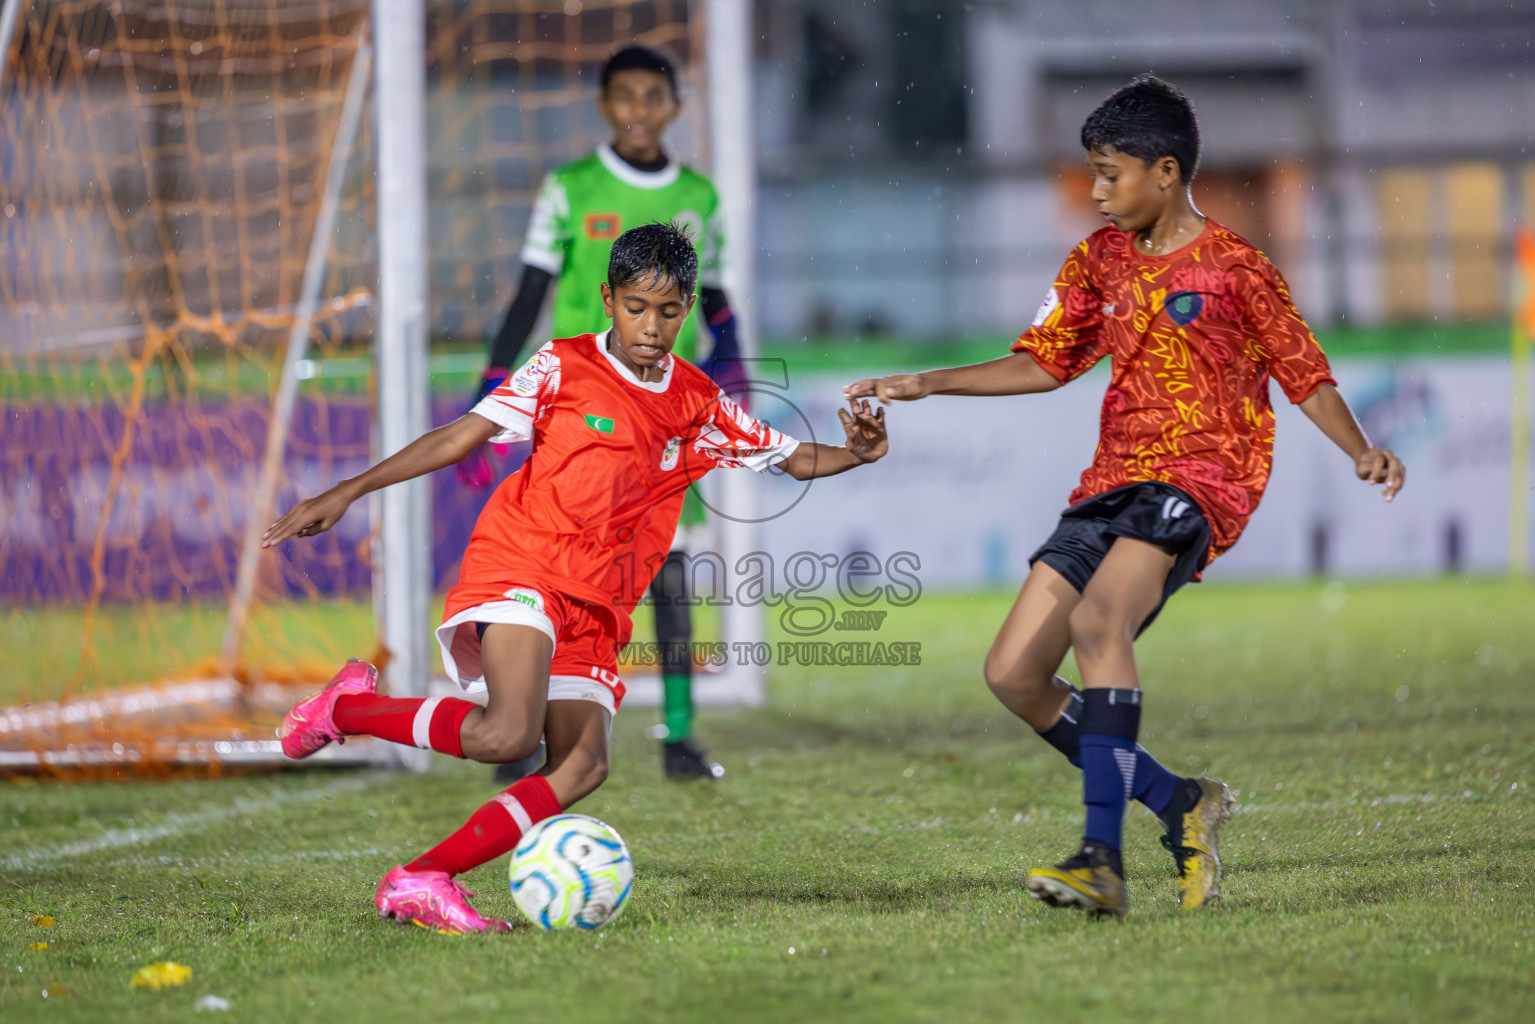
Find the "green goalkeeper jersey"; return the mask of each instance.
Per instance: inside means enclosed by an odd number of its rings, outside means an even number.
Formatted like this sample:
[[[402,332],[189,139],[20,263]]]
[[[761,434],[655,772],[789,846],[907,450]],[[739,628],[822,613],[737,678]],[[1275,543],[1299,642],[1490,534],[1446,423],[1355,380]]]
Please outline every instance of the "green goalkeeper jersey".
[[[723,242],[718,197],[713,184],[702,175],[673,161],[657,172],[640,171],[627,163],[605,144],[589,156],[557,168],[547,175],[535,204],[521,256],[523,262],[546,271],[557,279],[551,332],[556,339],[602,331],[606,322],[599,286],[605,280],[611,245],[623,231],[651,222],[675,222],[687,230],[699,252],[699,287],[721,287]],[[686,361],[695,362],[698,315],[696,311],[682,324],[673,350]]]

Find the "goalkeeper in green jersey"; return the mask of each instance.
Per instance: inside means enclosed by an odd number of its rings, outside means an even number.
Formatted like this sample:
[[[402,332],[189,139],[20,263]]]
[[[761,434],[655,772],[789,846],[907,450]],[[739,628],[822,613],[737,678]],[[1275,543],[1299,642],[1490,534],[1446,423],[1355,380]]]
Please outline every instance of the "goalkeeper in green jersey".
[[[662,134],[681,112],[674,65],[666,55],[645,46],[628,46],[614,53],[601,69],[597,109],[613,130],[612,142],[548,174],[536,200],[521,256],[523,267],[518,290],[495,340],[478,398],[493,390],[517,364],[552,283],[555,289],[551,336],[561,338],[603,330],[605,319],[600,287],[606,276],[611,245],[625,230],[652,222],[677,223],[693,237],[699,256],[700,308],[714,343],[707,360],[697,360],[698,314],[691,315],[682,325],[672,352],[702,369],[738,400],[743,377],[734,316],[721,286],[722,240],[718,194],[709,179],[671,158],[662,147]],[[709,759],[693,737],[691,627],[686,550],[689,533],[705,521],[703,504],[693,491],[688,492],[671,552],[651,584],[664,693],[665,723],[663,762],[667,778],[719,778],[724,769]],[[459,477],[467,486],[484,487],[493,481],[489,460],[481,450],[459,465]],[[498,780],[532,769],[530,765],[499,766]]]

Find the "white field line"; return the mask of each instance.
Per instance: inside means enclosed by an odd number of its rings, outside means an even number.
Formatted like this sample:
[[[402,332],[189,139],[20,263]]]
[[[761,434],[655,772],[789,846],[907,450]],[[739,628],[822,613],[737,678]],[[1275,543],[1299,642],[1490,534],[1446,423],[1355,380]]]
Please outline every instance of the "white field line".
[[[36,848],[0,858],[0,869],[11,871],[41,870],[56,866],[66,860],[117,848],[142,845],[164,839],[195,834],[213,825],[240,817],[275,811],[287,805],[304,803],[360,791],[382,776],[338,780],[326,785],[284,792],[261,798],[237,797],[227,805],[211,807],[190,813],[171,812],[157,825],[142,828],[110,829],[95,837],[63,843],[57,846]]]
[[[180,857],[164,855],[124,857],[101,863],[96,866],[104,870],[132,867],[195,868],[214,862],[236,862],[257,865],[270,865],[321,862],[337,862],[374,857],[393,857],[398,861],[401,850],[370,846],[333,850],[317,850],[270,853],[227,851],[206,855]]]

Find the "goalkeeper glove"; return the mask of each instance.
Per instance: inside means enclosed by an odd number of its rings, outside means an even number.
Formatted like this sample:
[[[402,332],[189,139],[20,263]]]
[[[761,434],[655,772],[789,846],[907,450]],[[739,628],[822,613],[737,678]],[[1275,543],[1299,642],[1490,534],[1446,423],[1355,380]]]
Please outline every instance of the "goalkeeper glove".
[[[456,475],[463,486],[478,490],[488,487],[494,481],[494,469],[484,444],[475,448],[456,466]],[[492,367],[486,370],[474,399],[470,404],[470,410],[503,383],[508,375],[508,369]],[[497,454],[504,456],[509,452],[509,445],[491,445]]]

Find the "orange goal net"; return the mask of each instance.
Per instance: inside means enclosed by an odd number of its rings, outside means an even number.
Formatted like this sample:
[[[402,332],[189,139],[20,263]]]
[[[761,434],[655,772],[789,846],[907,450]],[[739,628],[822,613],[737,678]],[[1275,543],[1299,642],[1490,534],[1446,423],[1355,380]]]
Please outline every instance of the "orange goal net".
[[[0,77],[0,772],[106,775],[172,771],[220,771],[282,763],[271,730],[296,693],[327,677],[345,657],[378,653],[376,512],[362,502],[329,534],[253,558],[247,534],[264,516],[365,467],[376,452],[373,361],[378,279],[369,2],[357,0],[10,0]],[[616,46],[636,40],[664,47],[689,69],[698,25],[690,3],[661,0],[458,0],[427,5],[428,170],[435,423],[463,412],[473,371],[512,294],[529,206],[545,171],[586,151],[603,136],[592,105],[597,67]],[[447,581],[482,497],[464,496],[448,474],[434,481],[433,578]],[[336,757],[375,760],[385,752],[349,743]]]

